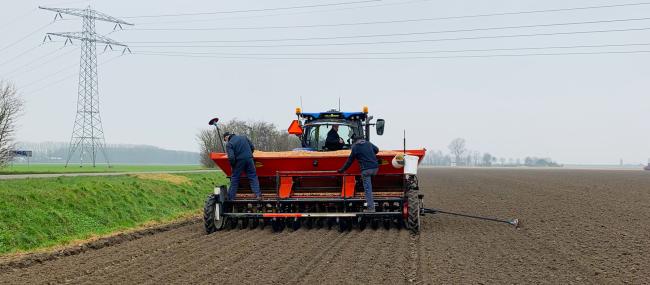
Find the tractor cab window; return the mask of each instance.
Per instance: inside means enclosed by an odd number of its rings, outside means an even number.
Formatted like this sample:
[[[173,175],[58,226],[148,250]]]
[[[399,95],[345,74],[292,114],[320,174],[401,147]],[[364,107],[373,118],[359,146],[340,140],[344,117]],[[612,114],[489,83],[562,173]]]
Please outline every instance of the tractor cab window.
[[[307,127],[307,131],[305,135],[304,147],[308,147],[318,151],[328,151],[342,149],[349,149],[352,142],[352,137],[355,132],[353,127],[348,125],[330,124],[315,124]],[[335,148],[331,141],[328,145],[327,141],[328,133],[332,130],[334,125],[338,126],[338,130],[336,132],[340,138],[339,145]]]

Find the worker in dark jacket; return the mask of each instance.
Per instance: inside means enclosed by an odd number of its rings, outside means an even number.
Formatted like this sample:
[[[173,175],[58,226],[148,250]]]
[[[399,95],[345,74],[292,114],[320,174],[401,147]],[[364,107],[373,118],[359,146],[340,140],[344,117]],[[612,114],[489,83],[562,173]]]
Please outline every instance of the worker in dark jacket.
[[[332,127],[328,133],[326,138],[325,145],[327,149],[327,150],[334,151],[343,149],[344,144],[344,140],[340,137],[338,133],[339,125],[332,125]]]
[[[227,143],[226,148],[227,155],[232,169],[231,181],[228,198],[233,201],[237,192],[241,174],[245,171],[250,183],[251,188],[258,200],[261,200],[261,192],[253,158],[254,146],[250,140],[245,136],[235,135],[227,131],[224,135],[224,139]]]
[[[350,155],[348,159],[345,163],[342,168],[337,171],[339,173],[343,173],[350,167],[354,160],[358,160],[360,167],[362,180],[365,192],[366,203],[368,212],[374,212],[375,208],[372,191],[372,186],[371,177],[377,174],[379,165],[378,160],[376,155],[380,150],[373,144],[356,135],[352,137],[355,141],[352,147]]]

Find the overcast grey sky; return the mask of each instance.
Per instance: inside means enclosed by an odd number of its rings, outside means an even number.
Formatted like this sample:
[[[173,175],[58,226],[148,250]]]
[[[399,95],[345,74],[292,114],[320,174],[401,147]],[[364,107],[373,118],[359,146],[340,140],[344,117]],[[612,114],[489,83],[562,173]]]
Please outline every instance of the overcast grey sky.
[[[270,121],[283,128],[289,125],[302,95],[305,111],[319,111],[336,107],[339,96],[344,110],[358,111],[366,104],[375,117],[387,119],[386,134],[375,141],[383,148],[400,148],[402,130],[407,129],[408,147],[447,150],[448,142],[457,137],[466,138],[468,148],[507,158],[534,156],[551,157],[563,163],[617,163],[620,158],[629,163],[644,163],[650,155],[650,97],[648,93],[650,53],[496,57],[466,57],[477,55],[512,55],[550,53],[579,53],[631,51],[650,51],[650,45],[496,51],[448,52],[463,50],[638,44],[650,44],[650,30],[507,37],[457,40],[465,38],[650,28],[650,10],[650,5],[455,19],[360,25],[324,26],[332,24],[429,18],[631,3],[617,0],[481,1],[386,0],[351,4],[252,12],[224,13],[193,16],[124,18],[137,24],[130,30],[111,33],[112,24],[97,22],[98,31],[132,46],[134,54],[116,58],[120,52],[99,55],[100,69],[100,96],[103,125],[108,143],[149,144],[171,149],[197,150],[195,135],[215,114],[225,120],[232,118]],[[80,31],[82,21],[70,16],[38,30],[52,21],[54,13],[35,9],[38,5],[83,8],[89,1],[49,1],[3,0],[0,9],[0,77],[16,82],[26,101],[25,115],[20,119],[19,141],[69,141],[76,105],[79,46],[63,47],[62,41],[39,46],[45,32]],[[318,1],[242,1],[98,0],[90,2],[93,8],[116,17],[230,11],[351,2],[344,0]],[[627,20],[603,23],[396,36],[282,41],[248,41],[253,40],[371,35],[599,21]],[[306,57],[311,59],[269,59],[229,58],[227,54],[283,54],[233,57]],[[219,29],[223,28],[296,26],[322,25],[317,27],[247,29]],[[408,41],[400,43],[350,44],[379,41]],[[152,52],[169,52],[175,56],[146,55]],[[349,57],[357,59],[313,59],[325,57]],[[407,59],[403,57],[451,57],[464,57]],[[244,42],[199,42],[248,40]],[[364,57],[401,59],[358,59]],[[196,30],[158,30],[154,29],[192,29]],[[170,48],[163,45],[184,45]]]

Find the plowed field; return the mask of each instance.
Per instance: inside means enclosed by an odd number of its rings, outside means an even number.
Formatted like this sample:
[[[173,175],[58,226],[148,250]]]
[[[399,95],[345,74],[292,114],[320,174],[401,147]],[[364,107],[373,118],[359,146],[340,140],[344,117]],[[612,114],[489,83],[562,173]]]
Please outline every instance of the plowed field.
[[[405,230],[385,229],[340,233],[336,230],[314,229],[287,230],[278,234],[265,230],[231,230],[205,236],[201,221],[195,220],[162,230],[131,236],[122,240],[97,244],[47,257],[14,259],[0,259],[0,283],[64,283],[123,284],[127,283],[166,284],[222,283],[226,284],[259,283],[350,284],[371,283],[468,284],[540,283],[563,284],[650,283],[650,173],[637,171],[519,170],[493,169],[425,169],[421,169],[420,182],[427,206],[462,212],[505,217],[516,217],[523,221],[523,228],[517,229],[507,225],[442,215],[424,217],[420,236],[412,236]]]

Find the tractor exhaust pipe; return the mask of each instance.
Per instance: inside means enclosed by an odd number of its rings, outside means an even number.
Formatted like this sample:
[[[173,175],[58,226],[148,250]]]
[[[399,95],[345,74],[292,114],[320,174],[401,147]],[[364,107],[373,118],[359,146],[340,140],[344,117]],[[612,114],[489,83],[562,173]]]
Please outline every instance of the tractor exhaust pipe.
[[[450,212],[438,209],[434,209],[422,208],[421,211],[422,214],[434,214],[438,213],[450,215],[470,218],[495,222],[504,223],[514,226],[515,228],[519,228],[520,226],[520,221],[517,219],[504,219],[489,217],[485,217],[465,214],[459,213]]]

